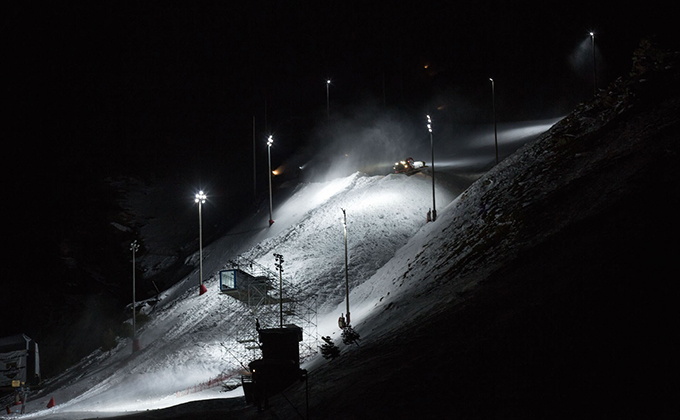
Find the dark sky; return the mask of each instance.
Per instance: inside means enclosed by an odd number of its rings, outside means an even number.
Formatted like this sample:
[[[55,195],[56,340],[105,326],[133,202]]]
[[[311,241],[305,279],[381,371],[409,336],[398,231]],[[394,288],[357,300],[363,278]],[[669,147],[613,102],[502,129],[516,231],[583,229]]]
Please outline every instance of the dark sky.
[[[666,2],[648,1],[640,4],[588,1],[480,1],[470,2],[434,1],[365,2],[343,1],[247,1],[80,1],[14,2],[2,12],[3,116],[5,208],[9,208],[10,277],[23,278],[28,284],[40,271],[40,256],[52,249],[57,233],[44,234],[45,230],[99,210],[87,197],[102,176],[122,174],[173,176],[181,189],[220,176],[225,188],[250,188],[254,117],[259,165],[266,165],[266,135],[274,133],[273,160],[283,161],[304,144],[318,142],[312,135],[326,122],[326,78],[331,77],[330,100],[332,117],[351,115],[355,106],[374,103],[374,113],[394,108],[420,119],[427,109],[442,107],[448,122],[473,124],[490,119],[490,77],[495,78],[498,119],[508,122],[561,116],[593,93],[587,33],[595,29],[599,78],[602,85],[629,70],[632,51],[643,36],[658,32],[666,44],[678,29]]]
[[[217,155],[225,158],[248,151],[252,141],[252,118],[256,118],[257,138],[264,144],[265,126],[280,139],[279,153],[293,150],[326,115],[326,77],[332,78],[331,105],[336,112],[369,100],[394,106],[418,106],[440,95],[461,95],[472,99],[466,103],[489,102],[488,77],[495,77],[500,116],[508,120],[547,116],[569,109],[591,91],[590,68],[571,68],[569,59],[592,28],[596,31],[602,83],[628,69],[634,44],[649,31],[670,33],[667,11],[647,1],[642,5],[604,5],[600,2],[516,2],[483,0],[475,2],[361,2],[299,1],[199,2],[72,2],[26,3],[9,7],[3,17],[4,64],[9,75],[3,88],[15,124],[9,134],[16,138],[27,137],[20,150],[21,156],[46,152],[49,160],[56,158],[78,165],[86,161],[117,167],[153,161],[159,166],[177,165],[178,160],[190,166]]]
[[[374,111],[399,108],[419,119],[427,109],[442,108],[447,120],[456,123],[488,122],[491,116],[489,76],[495,78],[498,121],[518,121],[561,116],[592,94],[592,77],[587,40],[590,29],[597,31],[598,76],[602,86],[629,69],[632,51],[642,36],[655,32],[668,37],[677,27],[665,2],[649,1],[639,5],[591,1],[480,1],[470,2],[436,1],[363,2],[351,1],[250,1],[241,3],[222,1],[78,1],[22,2],[6,7],[2,19],[4,116],[8,123],[3,135],[10,143],[5,155],[20,163],[23,182],[45,179],[64,176],[67,183],[85,173],[171,172],[196,184],[211,176],[214,168],[236,168],[239,173],[251,172],[254,117],[259,162],[266,162],[266,135],[274,133],[273,161],[283,161],[304,143],[321,143],[312,136],[326,121],[326,78],[331,77],[330,100],[332,115],[351,115],[353,107],[367,103],[386,105]]]

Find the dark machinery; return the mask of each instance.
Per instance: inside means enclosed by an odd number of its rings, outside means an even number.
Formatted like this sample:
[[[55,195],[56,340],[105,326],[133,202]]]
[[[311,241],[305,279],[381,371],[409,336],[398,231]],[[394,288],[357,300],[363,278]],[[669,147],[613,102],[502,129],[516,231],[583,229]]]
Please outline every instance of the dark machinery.
[[[420,171],[427,166],[424,161],[415,161],[410,157],[395,163],[393,167],[394,172],[398,174],[402,173],[407,175],[411,175]]]
[[[249,363],[250,375],[241,376],[246,402],[256,404],[260,410],[267,407],[269,397],[279,393],[296,381],[306,379],[306,370],[300,369],[299,344],[302,340],[302,329],[295,325],[290,325],[280,328],[258,329],[262,358]]]
[[[0,389],[8,389],[17,388],[25,386],[37,386],[41,383],[40,373],[39,352],[37,343],[29,337],[23,334],[16,334],[16,335],[0,338]]]

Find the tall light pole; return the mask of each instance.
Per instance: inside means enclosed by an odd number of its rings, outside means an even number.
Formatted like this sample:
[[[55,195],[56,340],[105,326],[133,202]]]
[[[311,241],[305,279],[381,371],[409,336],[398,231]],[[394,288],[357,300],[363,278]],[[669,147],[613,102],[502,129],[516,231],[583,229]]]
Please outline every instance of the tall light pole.
[[[282,278],[283,266],[284,260],[282,255],[276,253],[274,254],[276,262],[275,266],[279,273],[279,293],[280,315],[280,328],[283,328],[283,305],[282,282]]]
[[[273,137],[270,135],[267,142],[268,152],[268,157],[269,179],[269,217],[270,215],[269,222],[270,227],[274,222],[273,217],[272,194],[272,181],[271,158],[271,154],[270,150],[273,143]]]
[[[349,294],[348,269],[348,262],[347,239],[347,228],[346,213],[345,209],[341,209],[343,213],[344,238],[345,256],[345,268],[346,290],[346,325],[349,326],[350,324],[350,317]]]
[[[495,156],[496,164],[500,163],[499,162],[498,146],[497,135],[497,127],[495,109],[495,83],[493,79],[489,78],[491,82],[492,92],[492,98],[493,118],[494,128],[495,150]]]
[[[588,34],[590,34],[591,40],[591,45],[593,61],[593,74],[594,92],[595,96],[597,93],[597,86],[596,65],[596,58],[595,45],[595,41],[594,32],[592,31]]]
[[[133,331],[132,335],[133,341],[133,352],[139,350],[139,343],[136,336],[136,269],[135,271],[136,264],[135,257],[136,253],[139,249],[139,245],[136,240],[131,243],[130,249],[132,252],[132,291],[133,303],[132,308],[133,320],[132,325]]]
[[[432,211],[432,216],[431,220],[435,222],[437,215],[436,209],[435,194],[435,167],[434,158],[432,121],[430,115],[427,115],[427,127],[429,132],[431,144],[431,148],[432,180],[432,202],[433,206]]]
[[[330,115],[329,106],[329,87],[331,83],[331,80],[329,79],[326,80],[327,99],[327,117],[328,119]]]
[[[253,153],[253,196],[256,200],[257,196],[257,175],[256,177],[257,172],[256,167],[257,167],[256,162],[256,135],[255,116],[253,116],[253,122],[252,126],[253,132],[252,131]]]
[[[195,196],[195,202],[199,205],[198,210],[199,208],[199,295],[204,294],[207,290],[203,284],[202,277],[203,279],[203,274],[202,263],[203,259],[202,254],[202,204],[204,204],[207,198],[206,194],[201,190]]]

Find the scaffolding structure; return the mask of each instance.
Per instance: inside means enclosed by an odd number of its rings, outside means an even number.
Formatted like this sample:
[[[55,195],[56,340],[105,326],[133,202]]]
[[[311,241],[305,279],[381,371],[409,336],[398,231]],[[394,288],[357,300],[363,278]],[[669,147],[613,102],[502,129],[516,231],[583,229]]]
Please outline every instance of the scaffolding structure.
[[[232,318],[232,339],[223,344],[230,354],[243,366],[249,361],[262,357],[258,340],[258,329],[284,327],[295,324],[303,330],[303,339],[300,343],[300,359],[304,360],[317,353],[318,347],[317,311],[315,305],[310,305],[301,289],[283,277],[281,263],[277,264],[278,273],[249,259],[240,256],[233,260],[229,261],[220,272],[220,292],[230,298],[228,303]]]

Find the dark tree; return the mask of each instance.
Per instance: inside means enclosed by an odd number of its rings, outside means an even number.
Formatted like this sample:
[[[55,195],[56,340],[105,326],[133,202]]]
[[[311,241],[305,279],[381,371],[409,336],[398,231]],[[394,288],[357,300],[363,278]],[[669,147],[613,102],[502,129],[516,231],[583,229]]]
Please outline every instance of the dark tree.
[[[346,345],[357,344],[358,346],[358,341],[360,338],[360,334],[353,329],[351,325],[348,325],[343,328],[342,337],[343,343]]]
[[[339,348],[335,345],[330,336],[321,337],[325,343],[321,346],[321,350],[322,356],[326,359],[333,359],[339,356],[340,352]]]

